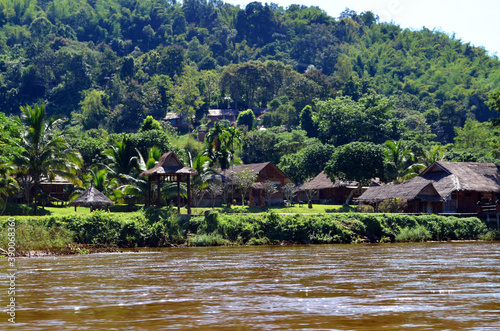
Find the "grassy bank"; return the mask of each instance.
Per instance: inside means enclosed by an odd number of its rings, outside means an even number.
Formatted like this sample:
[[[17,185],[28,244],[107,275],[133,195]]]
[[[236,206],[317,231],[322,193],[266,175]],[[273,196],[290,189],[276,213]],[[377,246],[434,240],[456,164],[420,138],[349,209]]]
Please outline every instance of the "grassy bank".
[[[348,213],[307,215],[303,214],[285,215],[272,212],[260,214],[219,214],[211,211],[204,216],[195,216],[188,220],[182,219],[166,208],[160,209],[150,208],[130,213],[109,213],[97,211],[91,214],[78,214],[36,217],[26,216],[16,216],[16,240],[18,253],[25,254],[31,251],[39,251],[56,254],[89,252],[93,250],[141,247],[160,247],[181,245],[194,246],[275,244],[284,243],[316,244],[377,242],[404,242],[466,240],[492,240],[499,239],[499,233],[490,229],[478,218],[460,218],[431,215],[417,216],[393,214],[370,214]],[[5,249],[7,245],[7,220],[1,220],[0,247]]]

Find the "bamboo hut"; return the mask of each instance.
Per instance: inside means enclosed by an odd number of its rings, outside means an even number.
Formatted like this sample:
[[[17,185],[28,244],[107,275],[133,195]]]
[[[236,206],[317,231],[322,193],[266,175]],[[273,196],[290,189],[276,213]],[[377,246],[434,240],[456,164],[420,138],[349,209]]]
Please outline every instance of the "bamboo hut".
[[[344,181],[336,180],[334,184],[326,175],[323,170],[315,177],[307,181],[298,188],[298,196],[299,200],[308,201],[306,191],[315,191],[315,197],[312,199],[323,204],[329,203],[338,204],[343,204],[346,200],[346,199],[353,190],[357,190],[358,186],[358,182],[352,181]],[[355,191],[353,195],[354,198],[360,196],[362,192]],[[366,190],[368,187],[363,187],[361,191]]]
[[[104,207],[114,206],[114,203],[101,192],[97,189],[92,186],[87,189],[78,197],[68,204],[71,206],[75,206],[75,212],[77,206],[89,207],[91,208],[91,212],[97,209]]]
[[[441,213],[472,213],[481,212],[479,207],[483,205],[496,205],[500,195],[500,166],[493,163],[459,162],[435,162],[423,171],[419,176],[400,184],[370,188],[356,200],[367,203],[376,203],[386,199],[403,198],[408,200],[408,212]]]
[[[170,152],[162,155],[162,156],[156,165],[152,168],[140,174],[141,177],[148,177],[148,205],[151,205],[151,192],[152,184],[156,182],[157,186],[157,203],[158,208],[161,204],[161,186],[163,182],[177,183],[177,193],[178,211],[180,214],[180,182],[187,182],[187,205],[188,215],[191,215],[191,188],[190,177],[195,175],[198,173],[195,169],[184,166],[178,157],[174,152]]]

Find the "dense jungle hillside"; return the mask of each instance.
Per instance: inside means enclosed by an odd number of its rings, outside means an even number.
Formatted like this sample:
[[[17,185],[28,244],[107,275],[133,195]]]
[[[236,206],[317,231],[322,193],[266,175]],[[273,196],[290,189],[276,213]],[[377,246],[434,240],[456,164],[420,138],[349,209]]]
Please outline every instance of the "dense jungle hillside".
[[[310,104],[314,118],[318,110],[318,104],[332,98],[357,103],[369,94],[391,98],[390,114],[383,121],[394,119],[407,128],[422,134],[434,134],[435,140],[444,143],[452,142],[456,134],[455,127],[463,127],[467,119],[483,122],[498,115],[485,104],[490,92],[499,86],[500,78],[500,63],[498,58],[489,56],[484,49],[474,47],[442,32],[429,30],[411,31],[393,24],[379,22],[375,12],[357,13],[347,9],[336,17],[329,16],[321,8],[293,5],[287,8],[255,2],[249,4],[244,9],[214,0],[140,0],[1,0],[0,5],[0,106],[4,113],[18,115],[20,106],[44,103],[49,115],[63,115],[84,129],[100,128],[112,132],[134,132],[148,115],[161,120],[167,111],[195,115],[197,125],[210,108],[268,108],[275,111],[262,118],[267,127],[283,125],[291,129],[299,126],[301,109]]]

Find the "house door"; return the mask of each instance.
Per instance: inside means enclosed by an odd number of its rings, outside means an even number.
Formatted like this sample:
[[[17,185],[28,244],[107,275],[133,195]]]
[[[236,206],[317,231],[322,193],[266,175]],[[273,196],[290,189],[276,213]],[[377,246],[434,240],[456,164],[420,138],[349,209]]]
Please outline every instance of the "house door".
[[[428,201],[427,204],[426,213],[431,214],[433,213],[433,206],[431,201]]]

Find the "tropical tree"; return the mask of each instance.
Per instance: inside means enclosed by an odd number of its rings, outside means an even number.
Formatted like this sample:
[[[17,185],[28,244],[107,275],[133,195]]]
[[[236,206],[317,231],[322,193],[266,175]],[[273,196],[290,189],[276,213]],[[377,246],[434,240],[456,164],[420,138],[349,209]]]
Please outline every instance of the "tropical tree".
[[[205,138],[204,156],[205,155],[209,157],[211,166],[219,166],[221,170],[227,170],[232,163],[233,165],[236,152],[236,149],[240,148],[242,144],[242,136],[241,131],[233,127],[228,128],[220,123],[216,122],[213,128],[210,129]]]
[[[251,169],[245,169],[238,172],[231,173],[231,180],[236,189],[240,190],[241,195],[242,199],[242,205],[244,205],[246,195],[257,178],[258,175]]]
[[[137,197],[143,197],[146,195],[147,187],[147,182],[143,179],[139,178],[139,174],[143,171],[147,170],[146,164],[138,150],[134,148],[132,142],[126,134],[123,134],[121,140],[116,140],[114,144],[102,153],[107,157],[108,163],[105,167],[111,175],[120,185],[117,189],[121,192],[121,196],[118,191],[114,191],[116,197],[120,197],[128,204],[130,209],[134,203]]]
[[[9,174],[14,173],[14,169],[13,165],[0,163],[0,216],[4,213],[6,207],[7,197],[17,192],[18,188],[18,184],[17,184],[16,180],[9,176]]]
[[[292,183],[288,183],[283,186],[283,192],[285,199],[289,201],[293,201],[295,197],[297,191],[297,187]]]
[[[266,206],[267,204],[269,207],[270,203],[271,197],[275,194],[279,192],[279,191],[277,188],[276,184],[268,180],[267,180],[263,182],[262,182],[264,194],[266,202]]]
[[[357,191],[361,190],[362,186],[367,184],[374,178],[383,176],[384,168],[384,155],[382,147],[368,142],[354,142],[338,147],[334,152],[331,159],[327,164],[325,168],[325,173],[333,183],[338,179],[345,181],[354,181],[358,182]],[[355,191],[353,189],[346,200],[344,205],[348,205]]]
[[[104,151],[103,153],[107,158],[108,162],[106,166],[114,177],[119,180],[120,183],[125,184],[133,177],[139,173],[139,163],[140,153],[134,147],[129,137],[125,134],[123,134],[120,140],[115,140],[114,144]]]
[[[14,163],[18,170],[26,175],[25,178],[29,177],[26,194],[29,202],[29,192],[32,185],[35,193],[35,205],[34,212],[37,216],[39,187],[42,178],[54,179],[56,175],[69,180],[75,183],[81,183],[77,175],[82,163],[82,159],[79,153],[71,148],[67,142],[68,132],[59,129],[64,120],[53,118],[47,119],[45,107],[42,103],[41,105],[20,107],[21,113],[21,117],[17,119],[20,125],[19,140],[17,146],[22,149],[22,152],[15,156]]]
[[[195,159],[191,163],[191,167],[197,171],[196,175],[191,178],[191,184],[195,205],[199,205],[204,195],[206,190],[209,186],[210,182],[213,181],[214,176],[219,174],[209,167],[210,162],[210,158],[202,154],[198,154]]]
[[[387,167],[389,171],[388,178],[394,178],[394,183],[400,183],[403,179],[406,172],[407,174],[408,164],[409,160],[414,161],[415,158],[412,152],[404,147],[402,141],[400,140],[396,142],[389,140],[384,143],[384,152],[385,160]]]
[[[224,141],[227,145],[230,153],[231,165],[234,166],[234,162],[236,151],[237,149],[241,149],[243,142],[243,136],[240,130],[232,126],[227,129],[227,130],[224,136]]]

